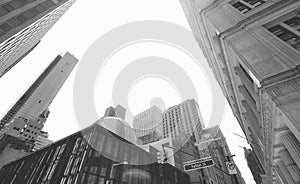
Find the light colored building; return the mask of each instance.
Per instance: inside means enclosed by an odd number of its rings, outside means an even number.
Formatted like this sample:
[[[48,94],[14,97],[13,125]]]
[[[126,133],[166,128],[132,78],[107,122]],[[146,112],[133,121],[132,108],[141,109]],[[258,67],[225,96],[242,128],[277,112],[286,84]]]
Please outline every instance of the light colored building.
[[[180,136],[181,133],[188,134],[195,137],[197,141],[198,140],[200,132],[203,129],[204,125],[198,104],[197,103],[194,99],[190,100],[187,100],[179,104],[169,108],[165,111],[163,113],[163,138],[170,137],[171,137],[176,140],[176,137]]]
[[[152,106],[152,107],[146,110],[135,116],[134,115],[133,122],[133,128],[137,136],[143,140],[143,144],[146,144],[151,142],[152,139],[154,141],[160,139],[162,136],[162,110],[155,106]]]
[[[44,71],[29,88],[4,116],[1,120],[1,131],[8,134],[17,135],[25,139],[34,140],[39,134],[35,134],[37,129],[33,130],[30,129],[30,125],[36,127],[40,130],[43,126],[49,114],[48,108],[77,63],[78,61],[74,56],[67,52],[64,56],[57,56]],[[25,135],[26,131],[33,132],[34,138],[30,137],[30,139],[26,133]]]
[[[234,113],[252,148],[263,171],[263,183],[274,183],[279,184],[284,182],[291,183],[299,183],[300,179],[300,100],[300,80],[299,76],[300,52],[300,19],[299,15],[300,1],[296,0],[180,0],[195,38],[204,54]]]
[[[14,66],[33,49],[36,47],[40,40],[68,9],[76,0],[2,0],[0,3],[0,77],[4,75],[7,72]]]
[[[48,136],[49,138],[48,132],[43,132],[43,131],[39,134],[41,135],[38,135],[34,143],[33,151],[36,151],[41,149],[54,142],[48,139]]]

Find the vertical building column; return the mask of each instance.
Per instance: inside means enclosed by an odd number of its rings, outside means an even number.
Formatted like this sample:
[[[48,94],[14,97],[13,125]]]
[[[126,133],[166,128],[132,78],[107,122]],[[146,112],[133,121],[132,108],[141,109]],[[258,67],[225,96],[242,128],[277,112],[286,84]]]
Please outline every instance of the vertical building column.
[[[296,182],[300,182],[300,171],[296,164],[295,163],[293,159],[289,153],[288,150],[285,149],[281,151],[280,150],[279,154],[287,169],[294,180]]]
[[[288,132],[284,134],[281,137],[283,143],[287,149],[289,153],[298,167],[299,169],[300,167],[300,144],[296,137],[294,136],[292,132]]]
[[[286,184],[294,184],[294,181],[292,177],[286,167],[282,160],[281,160],[277,162],[277,166],[275,168],[277,172],[283,181],[284,180],[286,182],[288,183]]]

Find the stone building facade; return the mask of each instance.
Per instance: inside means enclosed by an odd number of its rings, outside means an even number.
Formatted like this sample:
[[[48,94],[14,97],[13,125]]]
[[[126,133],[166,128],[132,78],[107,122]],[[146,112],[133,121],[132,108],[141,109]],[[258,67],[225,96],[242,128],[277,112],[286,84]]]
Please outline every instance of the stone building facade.
[[[300,61],[300,1],[296,0],[180,0],[193,33],[207,60],[231,107],[233,112],[246,136],[263,170],[263,183],[295,183],[300,182],[300,89],[299,67]]]

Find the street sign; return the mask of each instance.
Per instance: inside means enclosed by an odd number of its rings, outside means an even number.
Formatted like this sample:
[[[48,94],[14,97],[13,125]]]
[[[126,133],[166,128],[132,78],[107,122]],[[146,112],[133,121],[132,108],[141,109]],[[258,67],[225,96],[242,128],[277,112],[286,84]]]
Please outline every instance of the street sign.
[[[226,163],[228,170],[228,171],[230,175],[237,174],[236,165],[231,161],[227,162]]]
[[[188,162],[184,164],[184,171],[189,171],[205,168],[210,167],[215,165],[212,159],[211,158],[209,159],[201,159]]]

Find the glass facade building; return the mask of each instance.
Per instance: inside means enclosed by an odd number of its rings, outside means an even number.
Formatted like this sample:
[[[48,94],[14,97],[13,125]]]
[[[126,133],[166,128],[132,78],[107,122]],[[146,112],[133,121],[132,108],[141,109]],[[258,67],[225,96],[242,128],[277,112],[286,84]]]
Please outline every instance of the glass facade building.
[[[0,184],[15,183],[35,183],[44,184],[48,183],[69,184],[89,183],[106,184],[110,183],[117,184],[136,184],[140,183],[147,184],[157,184],[161,183],[168,184],[189,184],[190,180],[188,175],[180,170],[168,164],[161,164],[157,163],[157,155],[149,153],[116,134],[106,129],[97,123],[94,123],[93,125],[81,131],[71,135],[29,155],[4,166],[0,171]]]

